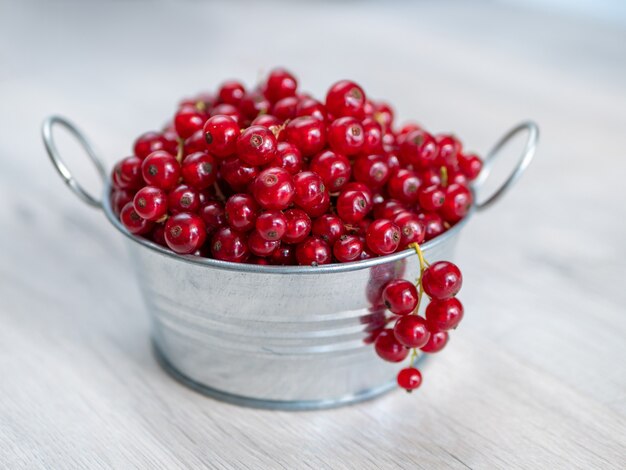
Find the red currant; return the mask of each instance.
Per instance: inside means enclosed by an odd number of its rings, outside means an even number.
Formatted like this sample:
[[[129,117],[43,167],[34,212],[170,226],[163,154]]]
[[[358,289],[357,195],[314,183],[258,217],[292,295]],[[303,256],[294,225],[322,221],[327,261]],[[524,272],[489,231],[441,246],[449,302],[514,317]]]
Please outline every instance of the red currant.
[[[189,138],[198,130],[202,129],[206,120],[206,116],[194,107],[190,106],[185,106],[177,112],[174,118],[174,123],[176,131],[180,138],[185,139]]]
[[[360,258],[364,248],[364,242],[360,237],[353,235],[343,235],[333,243],[333,253],[336,259],[340,262],[347,262],[356,261]]]
[[[205,241],[206,237],[206,229],[203,221],[198,215],[189,213],[178,213],[168,218],[165,227],[165,240],[170,249],[179,254],[190,254],[201,248]]]
[[[262,93],[258,92],[253,92],[245,95],[240,103],[239,108],[246,117],[251,120],[255,118],[259,115],[268,113],[271,105]]]
[[[441,208],[440,213],[445,220],[451,223],[455,223],[462,219],[470,210],[473,200],[470,190],[465,186],[458,184],[452,184],[447,186],[445,192],[445,200],[443,205]]]
[[[168,199],[166,194],[162,189],[152,186],[145,186],[136,193],[133,201],[133,205],[137,214],[146,220],[156,221],[162,218],[167,213],[168,205]]]
[[[407,211],[402,211],[395,216],[392,220],[400,229],[401,235],[400,247],[403,248],[407,247],[411,243],[416,243],[420,244],[424,241],[426,232],[425,226],[415,213]]]
[[[392,329],[385,329],[377,336],[375,343],[375,349],[378,355],[383,359],[390,362],[401,362],[407,357],[409,350],[400,343],[397,340]]]
[[[387,255],[393,253],[398,249],[401,239],[401,235],[399,227],[392,222],[386,219],[377,219],[368,226],[366,233],[366,243],[370,250],[379,255]]]
[[[412,313],[417,306],[419,298],[417,290],[415,285],[407,280],[399,279],[395,279],[386,284],[386,285],[382,292],[382,299],[387,308],[393,313],[397,315],[406,315]]]
[[[380,218],[392,220],[400,213],[406,211],[404,204],[394,199],[387,199],[382,202],[374,205],[373,212],[373,216],[376,218]]]
[[[398,374],[397,379],[398,386],[410,392],[415,389],[419,388],[422,382],[422,376],[419,370],[413,367],[411,367],[402,369]]]
[[[250,124],[252,126],[258,125],[259,126],[267,127],[268,129],[275,126],[276,127],[280,126],[283,122],[275,116],[267,114],[263,114],[256,117]]]
[[[326,108],[329,113],[336,117],[340,117],[349,116],[359,118],[363,118],[366,98],[362,88],[354,82],[346,80],[342,80],[331,86],[326,97]]]
[[[217,166],[214,158],[205,152],[197,152],[186,156],[182,163],[181,171],[183,179],[189,186],[199,190],[208,188],[215,183],[217,176]]]
[[[171,191],[168,196],[168,208],[170,213],[174,214],[182,212],[189,212],[193,213],[197,212],[200,207],[200,197],[198,192],[193,188],[182,183]]]
[[[365,184],[371,188],[378,189],[385,185],[390,176],[390,172],[386,158],[380,155],[373,154],[357,156],[353,165],[354,179]]]
[[[446,229],[443,220],[437,213],[429,212],[418,214],[418,218],[423,224],[425,228],[425,240],[427,241],[432,239],[443,233]]]
[[[292,265],[297,264],[295,256],[295,252],[296,248],[295,245],[282,244],[269,256],[270,263],[274,265]]]
[[[304,210],[296,209],[290,209],[284,212],[284,215],[287,221],[287,227],[282,239],[285,242],[294,244],[302,242],[311,232],[311,220]]]
[[[309,166],[310,170],[318,174],[322,179],[329,192],[335,192],[340,190],[349,181],[351,174],[351,170],[350,161],[343,155],[330,150],[326,150],[316,155],[311,161]]]
[[[311,209],[315,209],[323,203],[327,193],[325,186],[322,179],[317,173],[310,171],[303,171],[294,176],[293,180],[295,187],[294,203],[301,208],[309,213],[310,213]]]
[[[245,234],[235,231],[228,227],[221,227],[213,236],[211,242],[211,252],[213,257],[219,260],[240,263],[245,262],[249,256],[247,241]]]
[[[372,204],[368,199],[366,192],[358,190],[347,189],[342,192],[337,199],[336,204],[337,215],[347,224],[353,224],[357,223],[365,218],[372,208]]]
[[[307,265],[316,266],[331,263],[332,259],[331,249],[327,242],[318,237],[309,237],[297,245],[296,250],[296,258],[299,265]]]
[[[420,129],[411,132],[407,134],[400,147],[400,157],[405,164],[410,164],[417,169],[426,169],[433,165],[437,157],[437,145],[435,140],[430,134]]]
[[[392,107],[388,104],[383,102],[379,102],[374,104],[374,112],[373,117],[381,126],[384,130],[391,129],[393,122],[394,117],[394,113]]]
[[[227,224],[224,206],[220,201],[208,201],[200,208],[199,214],[204,221],[207,233],[211,233]]]
[[[346,155],[354,155],[360,152],[363,145],[365,138],[363,127],[358,120],[352,117],[341,117],[332,122],[328,129],[327,139],[330,147],[337,152]]]
[[[130,191],[122,189],[113,189],[111,196],[111,206],[114,213],[119,217],[121,211],[124,206],[129,202],[133,201],[134,193]]]
[[[279,142],[277,146],[277,151],[275,157],[268,165],[283,168],[293,175],[297,174],[302,170],[304,163],[302,155],[296,146],[288,142]]]
[[[262,238],[269,241],[275,241],[280,240],[287,230],[287,219],[283,213],[279,211],[267,211],[262,213],[257,217],[255,225],[257,231]]]
[[[345,228],[343,222],[338,216],[330,214],[324,214],[313,221],[312,230],[313,235],[318,236],[331,245],[345,233]]]
[[[463,307],[460,301],[454,297],[449,299],[441,300],[433,299],[427,306],[425,314],[429,331],[445,331],[456,328],[462,319],[464,312]]]
[[[421,208],[427,211],[435,211],[442,207],[444,203],[445,199],[445,193],[443,189],[437,185],[430,185],[432,186],[422,187],[419,190],[418,198],[419,204]]]
[[[235,194],[228,199],[225,206],[225,212],[227,221],[230,227],[235,230],[245,232],[253,229],[255,226],[257,214],[259,210],[259,206],[253,197],[247,194]]]
[[[398,342],[409,348],[420,348],[426,345],[430,337],[430,333],[426,325],[426,321],[421,317],[417,315],[407,315],[400,318],[396,323],[394,327],[394,334]]]
[[[251,186],[251,190],[256,200],[263,208],[268,209],[279,210],[286,209],[291,203],[294,198],[295,190],[293,179],[289,172],[284,169],[275,167],[264,170],[256,177]]]
[[[420,348],[423,352],[430,353],[435,353],[441,351],[446,345],[448,341],[449,337],[448,332],[442,331],[438,332],[431,332],[428,342],[424,346]]]
[[[295,95],[297,87],[297,81],[295,77],[285,69],[278,68],[271,71],[266,83],[265,92],[265,96],[272,102],[276,102],[286,97],[290,97]]]
[[[141,170],[142,160],[141,158],[135,156],[131,156],[125,158],[117,163],[114,168],[112,176],[113,185],[119,189],[129,189],[131,190],[141,188],[144,183]]]
[[[281,99],[274,104],[272,108],[272,114],[281,121],[285,121],[289,119],[293,119],[296,115],[296,110],[298,102],[299,102],[298,98],[294,96],[290,96]]]
[[[245,88],[241,83],[237,81],[232,80],[223,83],[220,88],[218,92],[218,97],[220,102],[228,104],[234,106],[238,106],[245,94]]]
[[[440,166],[453,167],[457,165],[457,161],[458,155],[461,149],[461,143],[452,135],[437,135],[435,138],[438,149],[437,164]]]
[[[296,116],[310,116],[315,118],[323,122],[326,120],[326,109],[324,105],[318,101],[312,98],[302,98],[298,103],[296,110]]]
[[[244,118],[242,114],[238,108],[232,105],[223,103],[224,104],[219,104],[212,108],[210,112],[210,117],[220,116],[224,116],[232,118],[239,126],[244,122]]]
[[[205,139],[205,134],[203,129],[199,129],[183,142],[183,155],[186,156],[198,152],[206,152],[207,146]]]
[[[262,126],[251,126],[244,130],[239,137],[237,141],[237,152],[240,159],[247,164],[256,166],[264,164],[268,162],[275,156],[277,144],[274,134],[268,129]]]
[[[314,155],[323,149],[326,142],[326,136],[325,123],[311,116],[301,116],[290,121],[285,128],[285,132],[286,140],[296,146],[305,157]]]
[[[237,151],[237,140],[240,135],[240,128],[235,119],[230,116],[224,115],[214,115],[207,120],[203,129],[207,148],[212,155],[222,158],[232,155]]]
[[[221,176],[234,191],[245,191],[250,183],[254,180],[259,173],[258,167],[247,165],[236,157],[232,157],[223,161],[220,167],[220,172]]]
[[[163,151],[155,151],[145,158],[142,164],[142,173],[144,181],[149,185],[157,187],[167,191],[177,185],[180,177],[180,166],[176,158],[167,152]]]
[[[166,146],[165,140],[162,134],[157,132],[146,132],[137,138],[134,144],[133,149],[134,155],[141,159],[143,159],[153,152],[159,150],[164,150]]]
[[[390,197],[405,203],[410,204],[417,202],[419,195],[418,191],[422,182],[414,171],[406,169],[400,169],[393,173],[387,183],[387,190]]]
[[[120,219],[122,223],[129,232],[135,235],[142,235],[150,232],[153,226],[153,222],[150,221],[139,216],[135,210],[133,202],[128,202],[122,209],[120,212]]]
[[[483,165],[482,160],[477,156],[473,154],[464,154],[460,153],[458,157],[458,161],[459,167],[464,176],[466,176],[469,180],[473,180],[478,177],[482,169]]]
[[[271,255],[280,245],[280,240],[268,240],[263,237],[256,231],[252,231],[249,235],[247,240],[248,246],[250,250],[254,255],[263,257]]]
[[[458,267],[453,263],[446,261],[439,261],[429,266],[424,272],[422,279],[422,285],[427,295],[432,298],[441,300],[453,297],[458,293],[462,286],[462,274]]]

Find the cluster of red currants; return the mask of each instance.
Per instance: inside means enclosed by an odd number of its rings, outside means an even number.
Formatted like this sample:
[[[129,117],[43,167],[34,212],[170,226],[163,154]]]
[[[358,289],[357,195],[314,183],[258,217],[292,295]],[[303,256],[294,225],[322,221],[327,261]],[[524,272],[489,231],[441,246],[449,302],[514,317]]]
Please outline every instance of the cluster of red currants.
[[[418,349],[426,353],[435,353],[441,351],[447,344],[449,337],[448,331],[457,327],[463,317],[463,307],[460,301],[455,297],[462,285],[462,276],[458,267],[449,261],[439,261],[430,265],[424,258],[418,244],[412,244],[418,255],[420,262],[420,275],[416,284],[403,279],[392,279],[382,290],[382,299],[390,312],[397,316],[394,327],[383,329],[377,336],[374,344],[377,354],[386,361],[401,362],[411,353],[410,366],[401,370],[397,377],[398,385],[408,391],[418,388],[422,381],[421,373],[414,365],[418,355]],[[419,316],[419,306],[424,293],[430,299],[425,311],[425,317]]]
[[[112,207],[130,233],[145,237],[180,254],[192,254],[233,262],[280,265],[312,265],[356,261],[396,252],[439,235],[465,216],[473,202],[468,183],[478,175],[483,165],[479,157],[464,151],[458,138],[448,134],[432,135],[414,123],[395,129],[390,105],[369,100],[359,85],[346,79],[331,86],[323,103],[298,90],[296,78],[284,69],[276,69],[258,86],[250,91],[237,81],[224,82],[215,95],[204,94],[182,101],[171,123],[161,132],[147,132],[134,143],[134,155],[117,162],[112,175]]]

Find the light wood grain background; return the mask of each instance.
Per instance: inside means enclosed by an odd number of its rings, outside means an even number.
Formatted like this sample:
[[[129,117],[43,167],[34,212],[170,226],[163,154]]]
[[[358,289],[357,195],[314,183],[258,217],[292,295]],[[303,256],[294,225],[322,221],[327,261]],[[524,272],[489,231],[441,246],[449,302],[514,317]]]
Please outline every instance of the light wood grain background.
[[[0,12],[0,468],[334,468],[626,468],[626,195],[626,29],[618,25],[486,2],[223,2],[1,2]],[[352,77],[371,95],[395,102],[400,119],[415,118],[434,131],[453,130],[472,148],[484,152],[501,133],[521,119],[534,118],[542,128],[539,156],[517,187],[501,203],[470,222],[457,250],[466,280],[462,296],[468,315],[447,349],[426,365],[424,387],[416,394],[393,393],[372,402],[332,411],[297,413],[257,411],[228,405],[203,397],[169,379],[156,364],[149,349],[149,326],[120,237],[99,214],[80,203],[63,185],[46,159],[39,137],[39,122],[50,113],[63,113],[85,128],[109,165],[129,152],[129,144],[139,132],[160,126],[179,96],[216,85],[225,77],[246,77],[249,83],[276,63],[296,70],[304,88],[319,94],[337,78]],[[80,154],[68,143],[69,163],[91,188],[98,189],[97,179]]]

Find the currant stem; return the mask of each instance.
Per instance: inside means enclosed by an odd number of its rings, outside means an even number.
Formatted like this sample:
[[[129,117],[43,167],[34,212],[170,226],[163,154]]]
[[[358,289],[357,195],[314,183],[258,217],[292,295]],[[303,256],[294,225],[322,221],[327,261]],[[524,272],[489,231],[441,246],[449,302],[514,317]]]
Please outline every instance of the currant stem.
[[[408,245],[408,246],[414,249],[418,257],[420,265],[420,274],[416,284],[418,291],[418,301],[414,312],[417,316],[419,313],[419,309],[424,292],[422,281],[424,272],[427,266],[430,266],[424,258],[423,253],[418,243],[412,243]]]
[[[216,193],[216,197],[221,201],[224,202],[226,202],[226,198],[222,192],[217,182],[217,180],[214,184],[214,188]]]
[[[448,181],[448,173],[447,168],[446,166],[442,166],[440,169],[441,185],[443,188],[447,187]]]
[[[184,151],[184,140],[180,138],[178,140],[178,147],[177,151],[176,160],[179,162],[177,163],[182,163]]]

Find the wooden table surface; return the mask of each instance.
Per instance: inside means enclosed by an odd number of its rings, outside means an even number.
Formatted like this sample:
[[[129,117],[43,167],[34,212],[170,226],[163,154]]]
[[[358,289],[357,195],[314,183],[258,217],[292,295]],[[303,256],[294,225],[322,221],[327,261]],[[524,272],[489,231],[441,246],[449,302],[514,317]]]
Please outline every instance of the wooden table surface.
[[[326,2],[190,3],[156,2],[42,2],[0,2],[0,467],[9,468],[427,468],[626,468],[626,217],[624,187],[626,172],[626,27],[522,9],[491,2]],[[434,131],[453,130],[471,147],[483,153],[509,126],[529,117],[541,124],[542,140],[537,158],[515,190],[468,225],[457,250],[466,281],[462,296],[468,316],[445,350],[425,366],[425,382],[418,394],[392,393],[374,401],[331,411],[294,413],[249,410],[208,399],[172,381],[156,364],[149,346],[149,324],[121,238],[99,213],[83,205],[65,188],[44,155],[38,128],[46,114],[63,113],[84,127],[109,165],[129,152],[130,141],[140,132],[160,126],[180,96],[217,85],[224,77],[247,77],[249,83],[275,63],[296,70],[303,87],[319,94],[337,78],[352,77],[371,95],[394,102],[401,119],[415,118]],[[98,190],[98,181],[83,156],[68,144],[69,164],[91,189]]]

